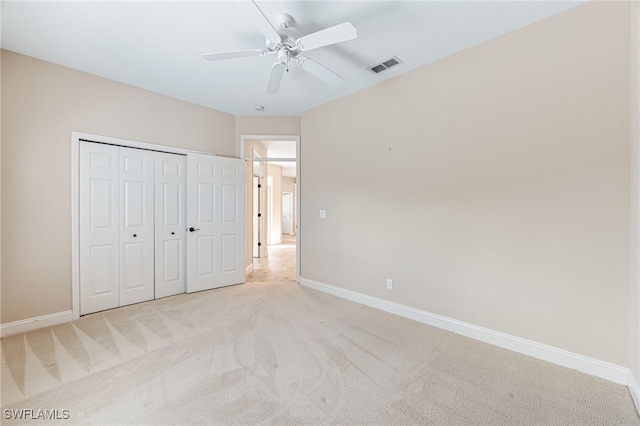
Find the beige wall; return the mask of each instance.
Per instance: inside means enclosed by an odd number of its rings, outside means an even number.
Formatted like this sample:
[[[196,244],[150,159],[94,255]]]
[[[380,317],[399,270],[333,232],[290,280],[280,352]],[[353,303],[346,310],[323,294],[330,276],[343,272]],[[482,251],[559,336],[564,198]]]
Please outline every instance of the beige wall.
[[[296,179],[292,177],[283,176],[282,181],[282,191],[285,192],[295,193],[295,189]]]
[[[1,76],[2,64],[2,56],[0,53],[0,323],[2,323],[1,319],[2,317],[2,243],[1,245],[2,237],[2,175],[2,110],[2,80]]]
[[[630,23],[631,21],[630,42],[630,91],[631,97],[630,120],[631,156],[632,183],[631,194],[632,205],[631,214],[631,290],[630,305],[631,313],[630,330],[631,358],[630,367],[637,383],[640,383],[640,62],[640,2],[633,2],[631,6]]]
[[[2,51],[2,167],[2,318],[2,323],[64,311],[71,309],[71,180],[70,146],[71,132],[77,131],[233,156],[236,150],[234,117],[230,115],[6,51]]]
[[[377,297],[622,365],[629,366],[629,99],[629,4],[592,2],[302,114],[301,162],[303,242],[301,246],[302,277]],[[394,290],[385,289],[385,278],[394,278]],[[327,209],[327,220],[318,219],[318,209]]]

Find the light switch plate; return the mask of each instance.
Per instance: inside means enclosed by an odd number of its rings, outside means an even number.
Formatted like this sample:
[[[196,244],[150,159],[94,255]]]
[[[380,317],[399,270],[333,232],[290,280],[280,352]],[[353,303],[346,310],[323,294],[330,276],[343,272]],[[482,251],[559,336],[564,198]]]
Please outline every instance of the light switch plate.
[[[319,210],[319,218],[322,219],[326,219],[327,215],[326,210]]]

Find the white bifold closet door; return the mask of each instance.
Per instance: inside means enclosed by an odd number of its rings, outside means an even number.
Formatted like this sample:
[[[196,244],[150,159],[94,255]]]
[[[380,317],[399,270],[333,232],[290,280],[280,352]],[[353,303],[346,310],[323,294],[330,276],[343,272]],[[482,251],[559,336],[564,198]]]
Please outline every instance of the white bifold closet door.
[[[148,300],[154,298],[154,159],[153,152],[92,143],[80,143],[80,256],[81,314],[89,313]]]
[[[245,217],[244,160],[198,154],[178,155],[83,141],[80,145],[79,201],[80,267],[80,311],[81,315],[186,292],[190,292],[243,283],[245,278],[244,255]]]
[[[182,155],[155,153],[155,222],[156,226],[155,239],[155,298],[160,298],[186,292],[186,157]]]
[[[120,231],[119,192],[119,151],[112,146],[82,142],[80,146],[80,184],[79,188],[80,206],[79,218],[80,224],[80,314],[86,314],[119,306],[119,235]]]
[[[120,266],[120,287],[119,304],[122,306],[154,299],[154,248],[154,152],[129,148],[119,147],[120,159]]]

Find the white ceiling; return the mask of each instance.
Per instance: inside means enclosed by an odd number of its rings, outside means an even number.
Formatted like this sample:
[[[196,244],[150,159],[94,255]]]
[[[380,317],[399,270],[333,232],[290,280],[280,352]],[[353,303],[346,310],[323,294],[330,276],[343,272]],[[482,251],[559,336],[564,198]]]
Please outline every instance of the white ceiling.
[[[347,21],[352,22],[358,30],[358,39],[310,51],[306,55],[340,74],[347,81],[337,88],[328,86],[312,75],[294,66],[286,73],[278,95],[263,94],[275,56],[241,58],[219,62],[207,62],[200,57],[204,53],[244,49],[262,49],[265,40],[254,20],[253,5],[248,1],[68,1],[8,1],[2,0],[2,48],[237,115],[294,115],[492,38],[573,7],[583,1],[315,1],[257,1],[267,16],[275,23],[278,12],[288,12],[298,24],[286,33],[295,38]],[[396,54],[405,63],[376,76],[366,68],[387,59]],[[252,107],[258,103],[267,108],[261,114]]]

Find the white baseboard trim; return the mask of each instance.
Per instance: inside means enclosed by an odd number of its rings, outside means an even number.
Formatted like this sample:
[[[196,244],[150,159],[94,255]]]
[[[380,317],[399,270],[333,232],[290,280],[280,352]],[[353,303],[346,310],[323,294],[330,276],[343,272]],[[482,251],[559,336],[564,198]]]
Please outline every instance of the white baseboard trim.
[[[12,322],[0,325],[0,337],[4,337],[15,334],[32,331],[37,329],[56,325],[72,321],[73,319],[72,310],[60,312],[26,319]]]
[[[301,277],[300,284],[307,287],[417,321],[516,352],[605,379],[619,384],[628,385],[631,375],[628,369],[624,367],[533,341],[482,327],[386,300],[366,295]]]
[[[253,263],[252,263],[246,267],[245,276],[250,274],[253,270]]]
[[[630,372],[628,377],[628,381],[627,385],[632,397],[635,404],[636,409],[640,414],[640,388],[636,379],[632,373]]]

